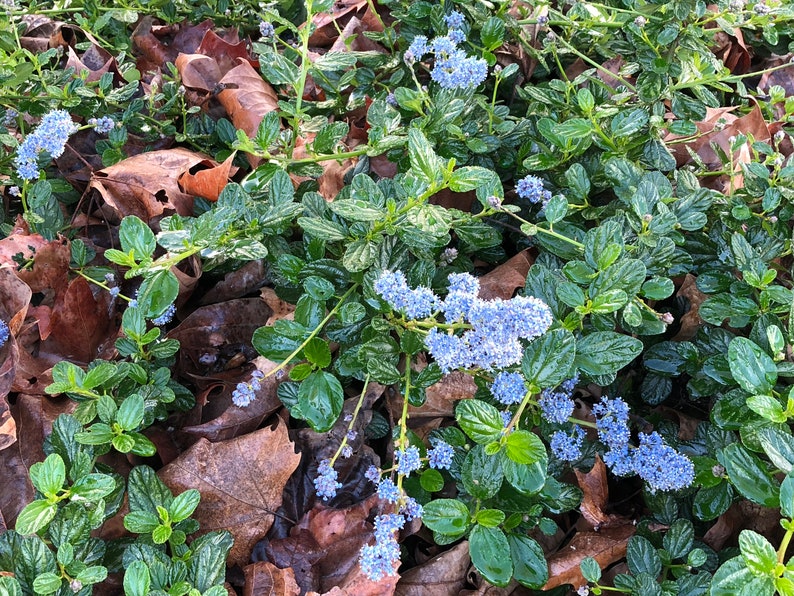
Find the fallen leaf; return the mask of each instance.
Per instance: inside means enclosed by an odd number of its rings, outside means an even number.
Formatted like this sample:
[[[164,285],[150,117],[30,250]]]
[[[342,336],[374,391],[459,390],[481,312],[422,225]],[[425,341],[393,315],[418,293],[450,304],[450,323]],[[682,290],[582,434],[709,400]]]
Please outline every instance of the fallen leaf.
[[[13,384],[16,373],[17,362],[19,358],[17,345],[13,336],[11,335],[0,349],[0,451],[12,445],[17,439],[17,431],[16,422],[12,416],[6,398]]]
[[[249,42],[238,39],[235,33],[232,39],[224,39],[211,30],[208,30],[204,35],[198,48],[195,53],[210,56],[217,62],[221,75],[225,74],[237,65],[237,59],[245,60],[255,69],[259,68],[259,62],[251,56]]]
[[[0,240],[0,265],[7,265],[9,271],[14,270],[18,278],[27,284],[32,292],[53,291],[62,290],[67,280],[70,251],[68,242],[64,239],[50,241],[37,234],[14,233]]]
[[[431,592],[435,596],[457,596],[466,583],[466,572],[470,564],[468,542],[464,540],[452,548],[418,566],[404,572],[396,585],[395,596],[422,596]]]
[[[202,532],[217,530],[229,530],[234,538],[234,544],[228,558],[228,564],[243,566],[249,562],[252,548],[267,532],[273,522],[273,513],[280,506],[282,491],[289,477],[298,465],[300,458],[289,439],[286,426],[279,422],[274,429],[266,428],[231,440],[214,443],[201,439],[177,459],[160,470],[157,475],[177,494],[193,487],[201,492],[201,502],[193,517],[200,523]]]
[[[194,195],[215,202],[227,183],[232,169],[232,163],[236,153],[233,152],[223,163],[218,164],[212,160],[206,160],[198,163],[179,176],[178,181],[179,187],[187,194]]]
[[[596,529],[618,524],[625,524],[628,520],[620,516],[603,512],[608,507],[608,487],[606,467],[598,454],[596,454],[593,468],[585,474],[574,467],[574,472],[578,483],[583,492],[583,497],[580,508],[583,517],[590,526]]]
[[[201,54],[181,54],[176,58],[175,65],[180,75],[182,83],[186,87],[201,91],[208,93],[214,89],[223,76],[218,63],[213,57]]]
[[[620,526],[610,527],[598,532],[578,532],[568,544],[559,551],[550,556],[547,560],[549,567],[549,580],[542,590],[549,590],[560,585],[571,584],[576,588],[588,584],[581,574],[579,565],[584,558],[589,557],[594,558],[602,569],[625,557],[629,538],[635,533],[636,527],[630,524]]]
[[[342,27],[342,23],[347,15],[357,12],[367,6],[367,0],[341,0],[334,3],[332,12],[323,12],[313,15],[312,23],[313,29],[309,41],[312,47],[321,48],[331,46],[335,40],[339,37],[339,31]]]
[[[516,290],[524,287],[528,272],[534,261],[534,256],[530,253],[530,249],[525,249],[517,254],[488,273],[479,278],[480,285],[479,298],[486,300],[497,298],[508,300],[512,298]]]
[[[246,566],[243,570],[245,577],[245,585],[243,591],[243,596],[297,596],[301,593],[295,579],[294,573],[291,568],[281,569],[269,562],[261,561]]]
[[[699,314],[700,305],[706,300],[707,296],[698,289],[696,283],[696,277],[690,274],[686,274],[684,280],[675,296],[688,300],[688,310],[680,319],[680,328],[678,332],[672,339],[674,341],[688,341],[695,337],[696,333],[704,324]]]
[[[128,215],[136,215],[147,223],[163,215],[166,210],[187,216],[193,213],[193,197],[180,189],[178,182],[180,176],[199,163],[212,161],[208,156],[182,148],[152,151],[125,159],[107,168],[95,172],[91,177],[90,188],[95,189],[114,213],[108,214],[117,221]]]
[[[201,295],[198,304],[202,306],[241,298],[252,293],[266,283],[267,276],[264,258],[245,262],[241,267],[225,274],[221,280]]]
[[[453,416],[456,403],[461,400],[473,397],[477,389],[472,376],[460,371],[454,371],[444,376],[440,381],[426,388],[426,400],[423,406],[418,408],[409,404],[409,419],[414,421],[423,418],[434,418],[439,417],[444,418]],[[401,400],[399,405],[401,409]]]

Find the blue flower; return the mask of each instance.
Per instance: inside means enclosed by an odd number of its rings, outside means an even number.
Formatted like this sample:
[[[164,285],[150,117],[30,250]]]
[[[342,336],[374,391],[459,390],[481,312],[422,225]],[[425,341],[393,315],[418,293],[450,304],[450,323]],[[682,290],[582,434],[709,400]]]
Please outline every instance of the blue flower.
[[[342,487],[341,483],[337,482],[337,473],[332,466],[329,459],[323,459],[318,467],[318,475],[314,480],[314,484],[317,495],[325,501],[336,496],[337,490]]]
[[[409,476],[414,471],[418,470],[421,466],[421,457],[418,447],[414,446],[408,446],[405,450],[401,450],[396,453],[397,465],[397,472],[405,476]]]
[[[376,484],[376,485],[380,483],[380,470],[375,466],[371,464],[365,472],[365,478]]]
[[[592,410],[596,417],[596,425],[600,440],[611,449],[619,449],[628,444],[630,439],[630,431],[628,427],[629,409],[626,403],[620,398],[610,399],[606,397],[602,397],[601,403],[593,405]]]
[[[171,304],[158,318],[152,319],[152,323],[158,326],[162,326],[170,322],[174,315],[176,310],[175,305]]]
[[[439,304],[438,299],[430,289],[422,286],[415,289],[409,288],[404,274],[400,271],[390,272],[385,270],[373,285],[374,290],[393,308],[402,312],[410,319],[419,319],[427,317],[437,309]]]
[[[551,422],[561,424],[565,423],[572,414],[575,406],[574,402],[567,393],[554,391],[546,389],[541,392],[541,396],[538,402],[542,414],[545,419]]]
[[[344,445],[341,450],[341,454],[343,458],[347,458],[351,457],[353,453],[353,448],[349,445]]]
[[[516,191],[518,195],[532,203],[540,203],[544,206],[551,198],[551,193],[544,189],[543,182],[539,177],[529,175],[517,182]]]
[[[458,29],[462,28],[465,22],[465,18],[463,14],[458,11],[453,11],[443,17],[446,24],[448,28],[453,29]]]
[[[635,473],[634,452],[627,443],[617,446],[607,451],[603,456],[604,463],[611,468],[612,472],[619,476],[627,476]]]
[[[72,122],[70,115],[65,110],[53,110],[43,117],[38,127],[30,134],[24,140],[17,150],[17,155],[15,159],[15,167],[20,178],[28,181],[39,177],[38,157],[44,152],[48,153],[51,158],[56,158],[62,155],[69,136],[78,130],[78,126]]]
[[[450,29],[447,34],[447,37],[455,43],[458,44],[462,43],[466,38],[465,34],[462,30],[458,29]]]
[[[574,426],[572,435],[560,430],[554,432],[551,437],[550,442],[550,446],[554,455],[559,459],[565,461],[577,461],[581,456],[581,450],[585,434],[583,430],[578,426]]]
[[[259,24],[259,29],[261,37],[265,38],[269,38],[273,36],[275,32],[274,26],[270,22],[266,21],[261,21]]]
[[[359,561],[362,570],[367,577],[374,581],[378,581],[385,576],[395,574],[394,565],[399,561],[400,551],[395,534],[399,530],[403,528],[405,520],[402,515],[395,514],[377,515],[375,522],[375,545],[365,545],[361,550]]]
[[[434,447],[428,451],[429,467],[437,469],[449,469],[452,463],[454,452],[454,448],[446,442],[440,440],[435,442]]]
[[[264,373],[258,370],[252,372],[250,379],[246,382],[239,382],[232,394],[232,402],[238,407],[247,407],[256,397],[255,392],[261,390],[261,385],[260,380],[264,377]]]
[[[402,504],[400,508],[400,513],[405,516],[406,521],[410,521],[421,518],[423,513],[423,508],[413,497],[407,497]]]
[[[520,373],[502,371],[496,375],[491,386],[491,392],[495,398],[501,403],[505,405],[511,405],[521,402],[527,393],[523,377]]]
[[[459,292],[469,294],[476,296],[479,292],[480,288],[479,280],[475,277],[467,273],[453,273],[448,276],[448,292]]]
[[[438,83],[441,87],[447,89],[468,88],[477,87],[487,78],[487,63],[484,59],[473,57],[468,57],[463,50],[455,50],[450,52],[436,53],[435,61],[431,74],[431,79]],[[451,45],[455,43],[452,39],[448,38]]]
[[[410,57],[414,60],[420,60],[423,56],[429,52],[428,43],[428,37],[421,35],[415,36],[408,48],[406,54],[410,54]]]
[[[88,124],[94,126],[95,133],[102,134],[106,134],[110,132],[115,127],[115,123],[113,119],[107,116],[105,116],[98,119],[96,118],[91,118],[88,120]]]
[[[377,491],[379,498],[390,503],[396,503],[399,499],[401,495],[400,491],[398,488],[390,478],[386,478],[381,480]]]
[[[10,330],[7,324],[4,320],[0,319],[0,349],[4,346],[10,336]]]
[[[690,486],[694,480],[694,465],[689,459],[665,443],[661,436],[656,432],[639,435],[640,445],[634,452],[633,464],[637,474],[648,483],[651,492],[658,490],[665,491],[678,490]]]

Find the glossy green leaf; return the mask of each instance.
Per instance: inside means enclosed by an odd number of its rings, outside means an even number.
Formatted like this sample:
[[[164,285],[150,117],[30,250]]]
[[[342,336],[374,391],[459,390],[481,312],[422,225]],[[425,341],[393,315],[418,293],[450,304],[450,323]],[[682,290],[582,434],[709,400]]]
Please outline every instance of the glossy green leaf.
[[[472,399],[459,401],[455,411],[456,419],[462,430],[474,441],[479,444],[485,444],[499,439],[504,428],[504,424],[498,410],[494,407],[480,400]]]
[[[513,567],[509,542],[503,531],[498,528],[485,527],[477,524],[472,530],[469,537],[469,550],[473,565],[487,581],[494,585],[503,587],[508,584],[513,574]]]
[[[338,379],[333,375],[324,371],[318,371],[311,374],[301,382],[298,392],[298,405],[304,418],[316,432],[326,432],[332,428],[342,410],[344,396],[342,387]]]

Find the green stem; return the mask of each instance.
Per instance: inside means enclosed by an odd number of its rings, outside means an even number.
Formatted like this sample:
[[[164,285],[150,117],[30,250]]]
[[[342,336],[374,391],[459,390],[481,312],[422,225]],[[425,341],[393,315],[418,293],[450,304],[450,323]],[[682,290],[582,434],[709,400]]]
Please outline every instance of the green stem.
[[[790,542],[794,534],[794,530],[787,530],[787,531],[782,540],[779,548],[777,554],[777,558],[779,563],[784,564],[785,556],[787,550]]]
[[[580,250],[584,250],[584,244],[572,239],[557,232],[552,229],[543,228],[536,224],[529,222],[516,214],[508,211],[504,211],[522,223],[533,227],[535,231],[566,242],[574,246]]]
[[[397,444],[397,448],[405,450],[408,444],[407,435],[407,426],[409,399],[411,384],[411,364],[410,358],[406,361],[405,380],[405,388],[403,398],[403,404],[400,422],[400,435]],[[398,474],[397,484],[398,490],[402,491],[402,486],[403,474]]]
[[[364,385],[348,426],[347,432],[343,438],[336,452],[330,461],[330,465],[332,468],[348,441],[347,436],[349,432],[353,430],[356,420],[363,403],[367,390],[370,379],[370,375],[368,373],[365,378]]]
[[[305,347],[312,339],[318,335],[323,328],[338,311],[348,297],[358,288],[359,284],[355,283],[342,296],[334,307],[301,344],[278,365],[264,375],[266,378],[285,368]]]
[[[611,72],[611,71],[579,51],[572,45],[560,37],[556,37],[556,41],[582,60],[603,73],[621,82],[629,90],[636,93],[636,87],[630,83],[625,79],[616,73]]]
[[[295,102],[294,115],[292,119],[292,129],[293,133],[288,151],[289,158],[292,157],[300,131],[302,100],[303,95],[310,65],[309,54],[309,38],[311,34],[312,17],[314,16],[312,0],[306,0],[305,4],[306,10],[306,17],[305,26],[299,29],[301,66],[299,78],[295,86],[296,98]]]

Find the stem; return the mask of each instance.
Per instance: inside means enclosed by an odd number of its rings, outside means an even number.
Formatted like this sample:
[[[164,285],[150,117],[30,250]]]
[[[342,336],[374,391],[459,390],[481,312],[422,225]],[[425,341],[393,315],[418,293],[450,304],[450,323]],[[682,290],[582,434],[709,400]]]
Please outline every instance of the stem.
[[[278,365],[265,374],[264,378],[268,377],[285,368],[304,348],[314,337],[316,337],[325,325],[337,312],[347,298],[358,288],[359,284],[355,283],[341,297],[335,306],[300,345]]]
[[[566,242],[576,247],[580,250],[584,250],[584,245],[579,242],[552,230],[543,228],[536,224],[529,222],[516,214],[506,211],[510,215],[519,221],[534,227],[537,232],[553,237]]]
[[[567,49],[593,67],[607,75],[619,81],[629,90],[636,93],[636,87],[630,83],[625,79],[616,73],[613,73],[603,66],[580,52],[572,45],[560,37],[556,37],[556,41],[562,44]]]
[[[357,417],[364,400],[370,379],[370,375],[368,373],[365,378],[364,385],[348,426],[347,432],[343,438],[338,449],[330,461],[330,465],[332,468],[348,441],[347,436],[349,432],[353,430]]]
[[[301,58],[301,68],[299,78],[295,86],[296,96],[294,114],[292,118],[292,129],[293,133],[288,150],[288,155],[291,160],[300,131],[302,100],[302,96],[304,91],[310,65],[310,61],[308,55],[309,38],[311,34],[311,29],[313,13],[313,4],[312,0],[306,0],[305,4],[306,8],[306,21],[305,26],[299,29],[299,36],[301,44],[300,52]]]
[[[505,435],[509,434],[512,430],[518,423],[526,407],[532,400],[531,400],[533,393],[532,391],[528,391],[524,397],[520,405],[512,419],[503,432]]]
[[[403,406],[400,421],[400,436],[397,442],[398,449],[405,449],[408,443],[407,436],[407,426],[409,398],[411,383],[411,373],[410,358],[406,361],[405,380],[405,389],[403,397]],[[398,473],[397,485],[398,489],[402,492],[402,485],[403,475]]]
[[[790,542],[794,533],[794,529],[786,530],[786,533],[783,538],[777,553],[777,558],[779,563],[784,564],[785,555]]]

